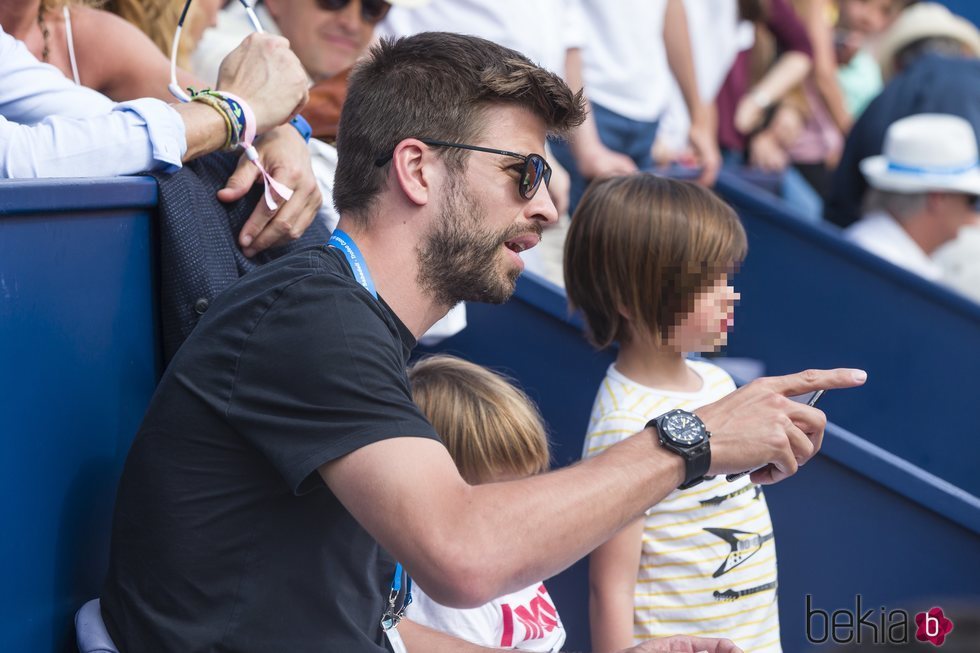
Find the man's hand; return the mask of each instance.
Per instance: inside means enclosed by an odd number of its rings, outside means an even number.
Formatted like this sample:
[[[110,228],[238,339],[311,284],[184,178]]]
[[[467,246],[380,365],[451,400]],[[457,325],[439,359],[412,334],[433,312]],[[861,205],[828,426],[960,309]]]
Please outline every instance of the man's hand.
[[[638,169],[634,161],[628,156],[610,149],[597,140],[575,152],[577,165],[580,173],[587,179],[600,179],[606,177],[635,173]]]
[[[750,165],[768,172],[782,172],[789,166],[790,162],[788,154],[778,141],[773,133],[767,130],[756,135],[750,143],[749,160]]]
[[[675,636],[671,637],[651,640],[622,651],[619,653],[744,653],[730,640],[726,639],[706,638],[690,636]]]
[[[264,202],[259,202],[239,234],[239,243],[245,255],[250,257],[269,247],[285,244],[300,237],[312,222],[322,202],[322,197],[313,173],[307,145],[296,129],[289,125],[283,125],[269,132],[256,142],[256,147],[269,174],[295,191],[289,202],[281,203],[277,212],[271,212]],[[224,189],[218,191],[218,199],[224,202],[236,201],[245,195],[261,176],[257,167],[243,155],[234,173],[230,176]]]
[[[287,122],[301,110],[308,98],[308,78],[295,54],[290,50],[288,41],[283,37],[254,33],[246,37],[239,46],[225,57],[220,66],[216,88],[239,96],[248,102],[256,117],[256,132],[261,134],[273,127]]]
[[[740,100],[737,105],[733,120],[736,130],[743,135],[750,133],[762,124],[765,118],[765,108],[760,105],[751,95],[747,93]]]
[[[714,127],[708,120],[697,120],[691,124],[688,138],[702,170],[698,183],[707,187],[712,187],[717,178],[722,161]]]
[[[717,401],[695,411],[711,433],[711,465],[708,475],[731,474],[764,467],[752,474],[752,481],[759,484],[775,483],[792,475],[820,449],[827,416],[821,411],[788,398],[820,389],[850,388],[862,385],[867,377],[864,371],[852,369],[830,370],[809,370],[791,375],[758,379]]]

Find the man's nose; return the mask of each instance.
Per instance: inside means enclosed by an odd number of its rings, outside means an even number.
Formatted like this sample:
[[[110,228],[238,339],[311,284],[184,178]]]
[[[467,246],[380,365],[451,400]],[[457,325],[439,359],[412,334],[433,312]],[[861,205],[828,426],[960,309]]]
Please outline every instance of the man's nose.
[[[352,0],[337,12],[338,24],[347,31],[355,31],[360,27],[362,19],[361,15],[362,13],[361,0]]]
[[[558,214],[557,209],[551,197],[550,191],[543,183],[538,189],[534,196],[527,203],[526,211],[528,219],[538,220],[545,223],[543,226],[551,226],[558,223]]]

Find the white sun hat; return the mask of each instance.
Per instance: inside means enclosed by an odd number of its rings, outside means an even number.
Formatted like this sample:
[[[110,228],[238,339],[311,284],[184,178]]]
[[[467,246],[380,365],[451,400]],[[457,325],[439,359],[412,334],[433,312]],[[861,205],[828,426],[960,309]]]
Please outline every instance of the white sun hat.
[[[980,57],[980,32],[970,21],[954,14],[944,5],[934,2],[919,2],[908,7],[883,35],[876,49],[878,60],[884,80],[890,79],[893,73],[894,57],[905,47],[923,38],[942,37],[958,41],[975,56]]]
[[[888,127],[885,137],[882,155],[868,157],[860,162],[860,168],[871,187],[881,190],[908,193],[935,191],[947,191],[980,195],[980,169],[976,136],[970,122],[960,117],[946,114],[918,114],[897,121]]]

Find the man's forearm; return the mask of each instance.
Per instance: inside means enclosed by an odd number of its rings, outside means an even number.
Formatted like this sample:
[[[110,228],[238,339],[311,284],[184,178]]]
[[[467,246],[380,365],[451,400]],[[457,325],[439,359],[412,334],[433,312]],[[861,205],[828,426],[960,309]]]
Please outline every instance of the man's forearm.
[[[155,100],[140,100],[122,105],[102,116],[80,119],[51,116],[37,125],[18,125],[0,119],[0,177],[7,178],[113,176],[131,174],[157,169],[179,168],[185,141],[184,123],[168,106]]]
[[[222,147],[226,138],[226,127],[223,119],[217,111],[211,107],[201,103],[188,102],[174,106],[185,124],[187,148],[182,160],[185,162],[215,151]]]
[[[415,577],[433,600],[450,607],[474,607],[562,571],[668,495],[685,480],[683,458],[663,448],[650,428],[612,446],[595,457],[568,468],[522,480],[473,486],[465,484],[445,447],[434,439],[418,437],[389,437],[361,447],[317,468],[325,483],[358,522]],[[845,369],[811,370],[788,376],[758,379],[715,402],[699,408],[697,414],[712,434],[709,475],[728,474],[753,469],[752,480],[757,483],[776,483],[792,475],[819,450],[827,417],[818,410],[787,398],[818,389],[859,387],[867,378],[865,371]]]
[[[491,519],[476,511],[466,513],[472,516],[467,527],[482,530],[480,538],[485,541],[498,540],[486,550],[504,568],[522,570],[521,577],[515,580],[518,587],[549,577],[585,556],[623,527],[640,516],[651,506],[659,502],[682,483],[684,466],[680,457],[663,449],[651,431],[645,431],[593,458],[550,474],[531,478],[521,482],[474,486],[472,503],[491,506]],[[520,540],[507,534],[508,526],[530,516],[539,524]]]
[[[680,90],[693,123],[705,119],[700,115],[704,109],[698,86],[686,14],[682,0],[668,0],[665,16],[663,37],[669,66]]]
[[[661,448],[650,431],[644,431],[577,465],[554,472],[516,481],[470,486],[463,482],[446,450],[438,442],[411,438],[396,438],[365,447],[320,469],[331,489],[364,527],[413,574],[434,600],[451,607],[472,607],[565,570],[684,482],[682,458]],[[379,474],[397,460],[399,474]]]
[[[591,109],[586,114],[585,122],[576,128],[571,136],[570,143],[573,153],[577,159],[590,148],[602,145]],[[565,66],[565,80],[573,92],[584,91],[584,78],[581,52],[580,48],[572,48],[566,51]]]

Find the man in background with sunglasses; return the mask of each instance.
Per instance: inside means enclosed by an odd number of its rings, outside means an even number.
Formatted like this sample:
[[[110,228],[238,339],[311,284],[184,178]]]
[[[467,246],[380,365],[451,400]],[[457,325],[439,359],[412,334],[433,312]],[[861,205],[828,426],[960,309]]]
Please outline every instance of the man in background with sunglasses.
[[[261,0],[253,4],[255,12],[265,31],[286,37],[309,77],[311,85],[310,100],[302,112],[313,130],[310,148],[314,172],[323,197],[331,198],[337,151],[333,147],[341,107],[346,95],[348,71],[365,52],[374,39],[375,27],[387,14],[392,5],[411,8],[427,2],[423,0]],[[230,2],[219,14],[217,26],[206,31],[192,56],[193,71],[205,80],[215,80],[221,59],[254,30],[243,8],[236,2]],[[336,224],[338,216],[330,201],[324,201],[319,213],[331,231]]]
[[[698,412],[712,433],[710,459],[694,467],[662,444],[652,426],[578,465],[527,479],[471,486],[464,481],[438,435],[413,402],[405,367],[416,339],[459,301],[505,302],[524,266],[518,253],[537,244],[543,227],[558,218],[546,187],[551,174],[541,155],[547,134],[565,134],[584,119],[583,102],[561,79],[514,51],[476,37],[432,32],[382,44],[352,74],[339,135],[335,203],[342,217],[328,245],[285,256],[246,275],[215,300],[165,371],[127,458],[117,494],[108,574],[102,597],[102,616],[122,653],[212,651],[258,652],[429,653],[485,650],[400,620],[413,577],[435,601],[454,607],[473,607],[565,569],[686,481],[767,466],[752,477],[756,482],[776,482],[792,474],[818,450],[826,417],[786,397],[814,390],[859,385],[863,379],[853,370],[817,371],[754,382]],[[740,653],[731,641],[682,637],[643,643],[634,652]]]
[[[375,25],[385,17],[392,5],[411,7],[423,4],[428,0],[264,0],[254,3],[255,12],[267,32],[286,36],[314,84],[319,83],[348,71],[357,59],[363,55],[374,38]],[[206,31],[193,56],[193,65],[195,72],[206,79],[215,78],[221,58],[254,30],[241,7],[236,3],[230,3],[220,12],[217,26]]]

